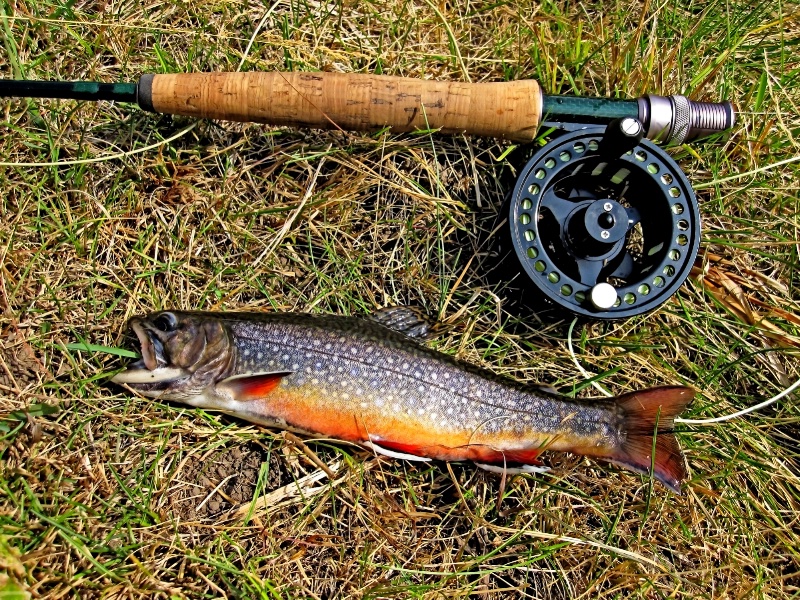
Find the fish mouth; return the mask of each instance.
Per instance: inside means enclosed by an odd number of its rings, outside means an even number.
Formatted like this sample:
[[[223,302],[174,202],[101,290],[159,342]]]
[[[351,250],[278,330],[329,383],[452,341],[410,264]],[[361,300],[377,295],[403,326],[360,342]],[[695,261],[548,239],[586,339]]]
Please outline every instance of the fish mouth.
[[[133,318],[128,326],[137,335],[142,357],[139,361],[129,364],[125,370],[112,377],[111,381],[118,384],[127,384],[132,386],[143,385],[166,384],[185,377],[188,373],[180,368],[171,367],[168,363],[164,350],[164,346],[156,331],[139,318]]]

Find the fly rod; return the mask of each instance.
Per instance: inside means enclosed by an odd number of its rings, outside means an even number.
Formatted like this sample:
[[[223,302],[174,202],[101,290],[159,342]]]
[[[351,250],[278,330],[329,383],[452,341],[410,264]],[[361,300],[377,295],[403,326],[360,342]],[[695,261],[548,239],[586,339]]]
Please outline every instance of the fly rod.
[[[446,82],[367,74],[254,72],[232,73],[146,74],[135,83],[51,82],[0,80],[0,96],[127,102],[156,113],[287,126],[366,131],[389,129],[396,132],[430,131],[501,138],[517,142],[532,142],[540,126],[563,130],[536,151],[521,171],[506,205],[509,243],[501,244],[501,254],[517,256],[517,268],[527,277],[526,298],[538,299],[544,307],[570,315],[603,320],[626,318],[653,310],[671,297],[691,272],[700,244],[700,213],[696,197],[687,178],[672,158],[652,141],[675,145],[732,127],[735,117],[732,103],[694,102],[683,96],[646,95],[635,100],[545,95],[534,80],[491,83]]]
[[[692,101],[682,95],[662,96],[648,94],[637,99],[622,100],[591,97],[545,95],[535,80],[488,83],[447,82],[380,75],[309,72],[216,72],[212,73],[145,74],[135,83],[118,83],[0,80],[0,97],[25,97],[126,102],[155,113],[285,126],[368,131],[390,128],[394,133],[427,130],[500,138],[518,142],[531,142],[542,122],[561,124],[607,124],[618,119],[633,118],[642,123],[644,137],[665,144],[678,144],[731,128],[736,120],[731,102],[712,103]]]

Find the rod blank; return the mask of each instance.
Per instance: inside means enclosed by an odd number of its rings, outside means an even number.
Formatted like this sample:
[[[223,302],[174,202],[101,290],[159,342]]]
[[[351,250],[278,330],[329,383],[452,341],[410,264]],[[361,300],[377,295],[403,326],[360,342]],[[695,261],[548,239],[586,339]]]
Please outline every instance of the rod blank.
[[[53,81],[9,80],[0,80],[0,97],[19,97],[69,99],[91,101],[112,101],[137,103],[137,84],[129,83],[67,82]]]

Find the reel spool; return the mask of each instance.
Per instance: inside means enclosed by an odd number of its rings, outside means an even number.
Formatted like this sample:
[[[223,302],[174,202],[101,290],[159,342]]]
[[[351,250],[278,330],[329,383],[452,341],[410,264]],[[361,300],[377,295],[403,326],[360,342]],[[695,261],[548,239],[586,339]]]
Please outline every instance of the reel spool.
[[[656,145],[642,138],[643,128],[640,121],[624,117],[604,127],[591,126],[564,134],[547,144],[532,157],[521,172],[509,202],[509,219],[512,243],[518,259],[537,294],[571,314],[602,320],[626,318],[653,310],[670,298],[688,277],[698,251],[700,235],[700,219],[696,197],[687,178],[676,163]]]

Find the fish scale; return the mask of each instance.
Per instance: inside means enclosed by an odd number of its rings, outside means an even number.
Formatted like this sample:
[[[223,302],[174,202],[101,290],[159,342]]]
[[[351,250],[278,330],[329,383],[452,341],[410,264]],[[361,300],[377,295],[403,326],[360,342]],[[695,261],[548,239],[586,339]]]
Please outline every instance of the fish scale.
[[[367,318],[287,313],[213,313],[166,311],[132,319],[130,325],[141,343],[143,359],[113,378],[143,394],[217,410],[261,424],[364,444],[378,452],[410,459],[472,460],[487,467],[505,469],[509,464],[534,465],[543,450],[567,451],[603,459],[653,476],[676,492],[685,473],[681,453],[672,430],[673,420],[693,397],[693,389],[676,386],[633,392],[610,400],[592,401],[567,398],[460,361],[422,345],[408,335]],[[409,331],[426,331],[411,315],[399,315],[406,318],[385,320]]]

